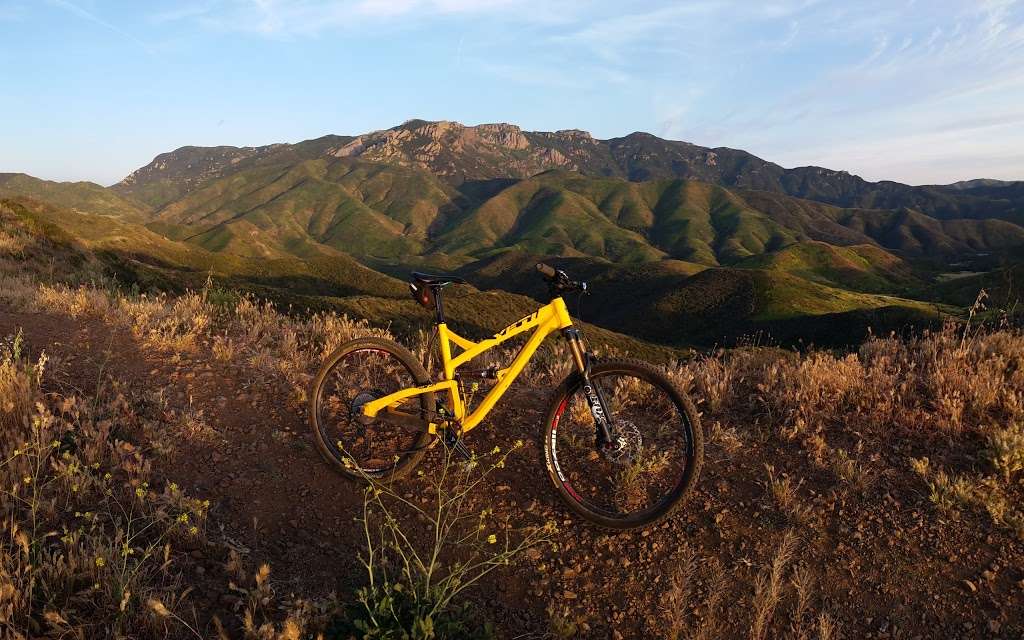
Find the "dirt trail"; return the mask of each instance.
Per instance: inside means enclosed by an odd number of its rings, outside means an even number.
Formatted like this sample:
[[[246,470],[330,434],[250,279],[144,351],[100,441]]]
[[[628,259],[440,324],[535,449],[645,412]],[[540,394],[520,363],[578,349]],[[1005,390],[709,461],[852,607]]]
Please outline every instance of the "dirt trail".
[[[212,519],[229,525],[228,535],[260,557],[275,559],[274,573],[311,584],[326,584],[352,567],[353,550],[346,547],[346,529],[351,526],[350,510],[362,501],[354,487],[322,464],[307,440],[304,418],[284,401],[290,392],[280,384],[268,386],[246,375],[245,369],[226,363],[185,356],[173,357],[146,350],[130,331],[95,320],[76,321],[53,315],[0,312],[0,336],[22,331],[29,349],[48,353],[51,378],[56,391],[89,396],[109,377],[129,383],[129,392],[199,424],[191,440],[172,442],[173,450],[153,460],[159,473],[196,495],[213,501]],[[332,553],[309,553],[309,549],[332,549]]]
[[[847,637],[899,638],[928,637],[1019,637],[1024,631],[1024,572],[1019,546],[999,531],[977,541],[978,522],[946,522],[933,517],[925,495],[896,472],[865,498],[843,492],[802,461],[795,445],[765,442],[729,453],[711,443],[701,486],[683,513],[654,530],[611,536],[570,521],[547,487],[536,442],[545,401],[543,393],[520,391],[504,401],[494,417],[469,437],[470,446],[482,451],[522,438],[527,444],[493,482],[484,487],[474,504],[498,508],[517,523],[555,518],[562,526],[557,553],[532,554],[525,562],[493,575],[471,596],[509,637],[540,638],[552,630],[551,615],[576,622],[578,635],[588,637],[650,637],[661,632],[673,570],[691,558],[712,558],[734,577],[722,605],[745,614],[725,616],[721,636],[743,636],[755,576],[777,546],[784,527],[765,502],[764,463],[769,461],[808,481],[801,490],[810,508],[809,522],[800,529],[796,560],[816,574],[815,606],[837,616]],[[189,418],[193,431],[169,430],[167,452],[154,458],[158,472],[195,495],[212,501],[211,519],[226,528],[209,534],[246,551],[254,562],[270,562],[278,591],[304,594],[347,593],[364,578],[357,558],[362,534],[353,521],[361,504],[360,491],[322,462],[310,438],[302,409],[289,400],[291,391],[285,383],[255,376],[245,365],[215,360],[206,350],[176,359],[144,347],[130,331],[92,320],[0,311],[0,337],[22,328],[29,350],[50,355],[53,391],[90,394],[109,377],[128,382],[128,390],[162,411]],[[706,579],[695,580],[684,613],[690,615],[707,592]],[[415,478],[408,481],[408,497],[415,497],[424,484]],[[999,568],[991,581],[977,576],[994,564]],[[893,465],[905,465],[905,454],[894,454]],[[427,456],[425,470],[438,463]]]

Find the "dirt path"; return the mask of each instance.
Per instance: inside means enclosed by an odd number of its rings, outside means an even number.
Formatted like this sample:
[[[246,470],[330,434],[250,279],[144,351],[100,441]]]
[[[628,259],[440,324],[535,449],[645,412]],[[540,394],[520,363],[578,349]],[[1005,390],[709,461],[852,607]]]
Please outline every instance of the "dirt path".
[[[505,400],[490,423],[472,434],[468,444],[481,451],[522,439],[528,444],[475,499],[474,507],[494,506],[517,524],[555,518],[561,525],[557,552],[535,555],[489,579],[471,596],[509,637],[547,638],[563,618],[583,637],[657,637],[672,606],[684,609],[684,617],[720,615],[700,611],[709,586],[705,573],[709,560],[723,566],[733,579],[721,604],[725,612],[721,636],[746,636],[755,577],[770,558],[786,527],[765,500],[765,461],[807,482],[797,488],[810,510],[808,521],[799,527],[795,563],[812,569],[814,608],[833,613],[849,638],[1020,637],[1024,630],[1024,574],[1020,545],[997,530],[978,540],[979,521],[948,522],[934,516],[925,496],[901,474],[907,453],[890,451],[887,443],[874,443],[895,471],[862,495],[847,492],[807,464],[795,445],[763,440],[730,453],[711,443],[701,486],[684,513],[656,529],[614,536],[604,535],[569,519],[546,486],[536,442],[546,395],[522,391]],[[49,315],[0,311],[0,337],[22,328],[29,350],[48,352],[53,391],[90,394],[110,377],[128,382],[128,390],[176,421],[150,445],[164,452],[154,458],[158,473],[213,503],[210,521],[224,523],[224,530],[210,533],[247,552],[253,562],[270,562],[278,591],[310,596],[332,592],[347,594],[364,579],[358,558],[362,534],[354,520],[362,503],[359,490],[324,465],[308,434],[303,410],[288,400],[292,391],[282,382],[257,376],[247,367],[214,359],[204,348],[196,355],[172,358],[143,347],[131,332],[93,320],[77,320]],[[695,557],[699,568],[683,603],[674,605],[667,597],[675,570]],[[408,480],[409,498],[424,488],[422,480]],[[216,562],[209,560],[208,574],[216,574]],[[438,463],[427,457],[425,470]]]

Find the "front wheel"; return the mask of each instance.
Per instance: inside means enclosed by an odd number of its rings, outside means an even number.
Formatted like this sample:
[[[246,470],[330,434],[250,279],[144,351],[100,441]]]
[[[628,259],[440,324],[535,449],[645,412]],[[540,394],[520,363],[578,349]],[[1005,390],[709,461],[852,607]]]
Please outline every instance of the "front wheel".
[[[646,363],[629,360],[604,361],[592,367],[588,382],[603,400],[612,438],[608,443],[597,427],[586,394],[584,378],[577,373],[570,375],[557,390],[546,419],[543,448],[547,471],[559,495],[575,513],[602,527],[620,530],[649,526],[667,518],[691,491],[698,478],[703,456],[703,439],[697,412],[690,399],[662,373]]]

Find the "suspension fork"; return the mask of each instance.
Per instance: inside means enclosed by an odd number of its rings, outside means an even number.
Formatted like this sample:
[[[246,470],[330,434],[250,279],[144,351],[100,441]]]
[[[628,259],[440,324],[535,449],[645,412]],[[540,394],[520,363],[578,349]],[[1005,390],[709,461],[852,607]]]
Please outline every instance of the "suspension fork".
[[[596,432],[596,443],[599,449],[605,444],[612,443],[612,427],[609,406],[600,387],[590,379],[590,372],[593,361],[591,353],[587,350],[580,331],[572,327],[568,327],[563,332],[569,344],[572,355],[577,368],[583,380],[582,388],[586,399],[595,422]]]

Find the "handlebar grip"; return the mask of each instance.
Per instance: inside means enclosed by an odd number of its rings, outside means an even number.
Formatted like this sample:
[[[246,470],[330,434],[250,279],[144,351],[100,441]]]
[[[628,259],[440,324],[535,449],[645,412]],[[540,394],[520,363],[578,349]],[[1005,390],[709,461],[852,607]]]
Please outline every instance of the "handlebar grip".
[[[539,262],[536,266],[537,271],[543,275],[548,278],[554,278],[557,273],[555,269],[549,266]]]

